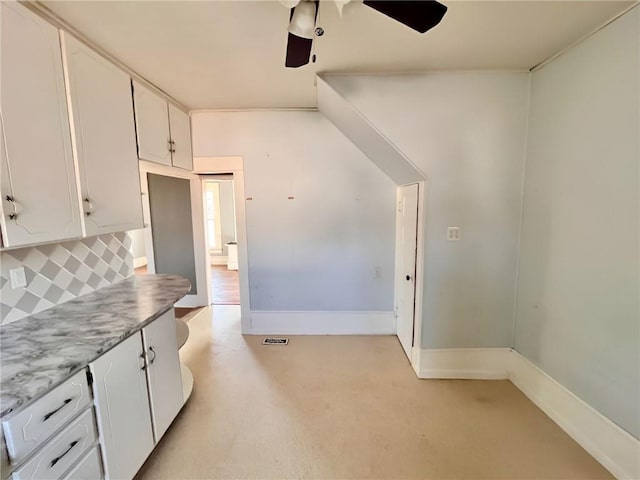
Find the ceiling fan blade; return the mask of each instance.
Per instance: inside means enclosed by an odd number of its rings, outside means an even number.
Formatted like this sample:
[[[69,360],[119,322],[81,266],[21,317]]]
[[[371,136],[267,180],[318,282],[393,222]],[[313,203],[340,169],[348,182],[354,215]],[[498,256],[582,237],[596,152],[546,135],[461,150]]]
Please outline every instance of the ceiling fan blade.
[[[367,6],[421,33],[424,33],[434,27],[441,21],[447,10],[446,6],[434,0],[364,0],[363,3]]]
[[[314,31],[318,13],[319,4],[319,0],[302,0],[295,8],[291,9],[290,16],[290,24],[288,30],[287,50],[286,52],[285,67],[294,68],[300,67],[309,63],[311,54]]]
[[[287,49],[286,54],[285,67],[291,67],[295,68],[300,67],[309,63],[312,47],[313,39],[302,38],[292,34],[288,33]]]

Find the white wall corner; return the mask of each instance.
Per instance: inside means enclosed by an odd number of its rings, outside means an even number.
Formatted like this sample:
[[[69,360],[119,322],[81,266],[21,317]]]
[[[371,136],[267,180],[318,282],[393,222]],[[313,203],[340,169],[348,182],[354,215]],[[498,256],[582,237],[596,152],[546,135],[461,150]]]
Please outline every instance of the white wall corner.
[[[509,348],[464,348],[460,349],[421,349],[417,356],[413,355],[419,362],[420,367],[417,373],[419,378],[458,379],[508,379],[591,455],[618,479],[640,479],[640,441],[578,397],[538,367],[514,350]]]
[[[640,479],[640,441],[593,408],[516,351],[512,351],[510,356],[509,379],[518,388],[579,444],[618,479]]]
[[[460,348],[456,349],[422,349],[420,353],[420,366],[418,378],[461,379],[485,379],[489,380],[508,379],[509,374],[508,369],[511,348]]]
[[[394,335],[396,331],[396,322],[392,311],[306,311],[251,311],[251,329],[246,333],[260,335]]]

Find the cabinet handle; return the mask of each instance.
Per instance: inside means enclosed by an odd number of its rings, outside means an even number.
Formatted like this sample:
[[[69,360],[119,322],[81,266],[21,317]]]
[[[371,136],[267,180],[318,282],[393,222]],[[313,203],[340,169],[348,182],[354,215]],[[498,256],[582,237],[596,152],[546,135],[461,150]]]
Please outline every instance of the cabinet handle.
[[[72,398],[68,398],[63,401],[63,402],[61,406],[60,406],[56,409],[44,415],[42,421],[45,422],[51,417],[57,413],[68,404],[72,401]]]
[[[149,351],[154,354],[152,355],[154,356],[150,359],[149,363],[152,364],[154,363],[156,357],[156,353],[153,349],[153,347],[149,347]]]
[[[84,198],[84,202],[87,203],[88,209],[89,210],[85,211],[85,215],[88,216],[92,215],[94,211],[94,208],[92,203],[89,197],[85,197],[87,198]]]
[[[70,443],[68,448],[60,455],[52,460],[50,464],[50,468],[54,467],[56,464],[78,444],[80,440],[75,440]]]
[[[147,362],[145,352],[144,352],[140,354],[140,357],[143,361],[143,365],[141,368],[142,371],[145,371],[147,367]]]
[[[18,214],[17,213],[17,205],[13,196],[8,195],[5,197],[6,201],[10,202],[13,211],[7,216],[12,220],[17,218]]]
[[[168,140],[168,146],[169,152],[174,153],[175,153],[175,142],[172,140]]]

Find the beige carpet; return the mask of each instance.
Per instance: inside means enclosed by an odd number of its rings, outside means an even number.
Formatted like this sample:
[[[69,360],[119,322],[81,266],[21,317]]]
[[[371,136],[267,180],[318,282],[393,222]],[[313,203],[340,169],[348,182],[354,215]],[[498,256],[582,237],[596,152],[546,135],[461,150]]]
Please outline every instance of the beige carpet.
[[[261,346],[262,337],[240,336],[238,306],[220,306],[205,310],[189,322],[191,337],[181,352],[182,360],[192,369],[196,383],[192,397],[142,469],[136,479],[283,478],[365,478],[568,479],[612,478],[603,468],[508,381],[467,381],[417,380],[395,337],[329,336],[292,337],[289,346]]]

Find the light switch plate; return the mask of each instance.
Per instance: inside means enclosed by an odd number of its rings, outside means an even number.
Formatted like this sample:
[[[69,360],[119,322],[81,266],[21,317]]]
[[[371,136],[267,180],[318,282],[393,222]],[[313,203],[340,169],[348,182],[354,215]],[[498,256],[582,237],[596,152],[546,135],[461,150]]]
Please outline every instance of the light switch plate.
[[[14,289],[26,286],[26,279],[24,267],[18,267],[20,268],[11,269],[9,272],[10,276],[11,286]]]
[[[447,240],[450,241],[457,241],[461,240],[460,227],[447,227]]]

